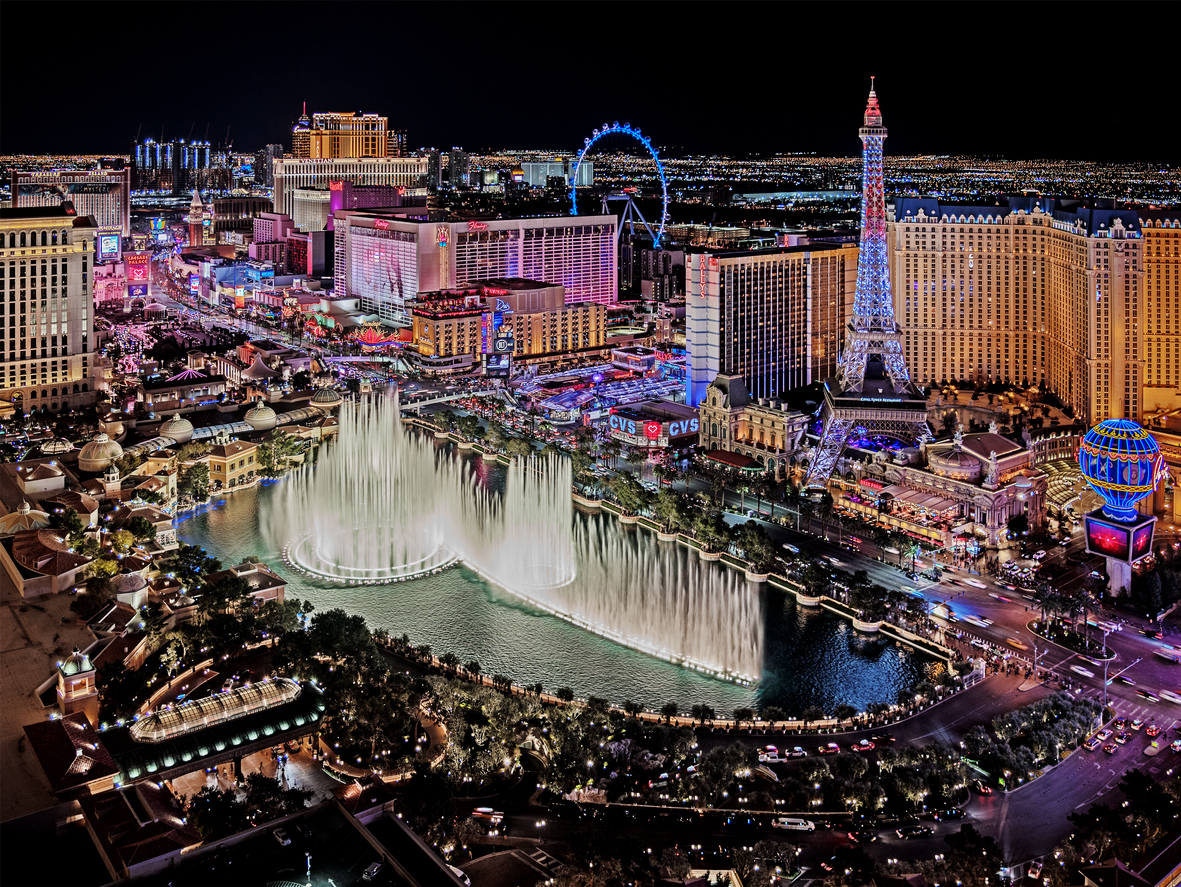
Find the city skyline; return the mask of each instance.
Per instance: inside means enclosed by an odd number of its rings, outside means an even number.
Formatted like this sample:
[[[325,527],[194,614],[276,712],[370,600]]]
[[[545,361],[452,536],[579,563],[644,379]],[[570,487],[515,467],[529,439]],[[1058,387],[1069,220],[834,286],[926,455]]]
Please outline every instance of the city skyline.
[[[156,102],[82,103],[67,115],[41,115],[36,111],[72,89],[73,73],[47,70],[4,104],[0,153],[126,153],[135,138],[194,138],[222,144],[228,136],[239,150],[256,150],[271,142],[290,144],[291,130],[306,101],[308,111],[361,110],[388,115],[391,128],[407,131],[409,148],[461,145],[470,150],[511,147],[572,150],[605,121],[629,120],[670,154],[760,154],[798,152],[847,157],[859,153],[849,109],[876,75],[884,110],[896,123],[894,154],[949,154],[1082,160],[1167,162],[1172,153],[1163,130],[1147,128],[1133,140],[1127,134],[1128,121],[1149,120],[1164,94],[1152,78],[1084,81],[1054,65],[1052,58],[1099,36],[1054,29],[1065,40],[1061,49],[1007,51],[1014,38],[996,22],[974,23],[972,44],[949,43],[919,6],[863,14],[858,31],[875,35],[866,47],[856,33],[812,41],[794,37],[786,71],[759,69],[757,45],[752,55],[706,46],[699,61],[685,51],[704,22],[667,16],[659,6],[631,11],[618,41],[530,22],[516,48],[494,28],[446,35],[443,52],[428,39],[409,38],[390,62],[378,52],[353,54],[346,77],[323,78],[321,64],[309,64],[257,84],[248,95],[232,85],[215,87],[170,109]],[[422,6],[399,7],[396,20],[382,8],[356,5],[373,25],[395,21],[402,33],[430,35],[435,17]],[[151,80],[154,66],[137,55],[104,60],[105,82]],[[752,33],[762,6],[716,12],[712,30]],[[302,23],[268,21],[269,38],[275,45],[296,45]],[[1048,55],[1053,74],[1038,73],[1008,59]],[[1025,16],[1024,33],[1034,33],[1050,19],[1037,7]],[[535,75],[512,71],[536,53],[546,59]],[[503,80],[471,75],[508,62]],[[30,12],[19,7],[9,12],[15,28]],[[183,29],[180,13],[169,10],[172,23]],[[918,59],[927,46],[936,50],[929,61]],[[654,55],[652,76],[639,72]],[[33,119],[37,127],[20,127],[15,122]],[[752,70],[734,69],[738,58]],[[654,34],[649,43],[633,34]]]

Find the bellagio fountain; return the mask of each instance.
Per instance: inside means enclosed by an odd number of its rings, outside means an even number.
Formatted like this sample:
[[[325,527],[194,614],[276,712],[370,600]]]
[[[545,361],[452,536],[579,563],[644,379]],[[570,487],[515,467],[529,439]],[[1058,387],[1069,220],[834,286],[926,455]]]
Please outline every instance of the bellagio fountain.
[[[655,550],[611,519],[588,520],[575,513],[571,497],[572,476],[569,459],[534,456],[510,464],[502,490],[487,487],[462,458],[402,424],[397,400],[371,396],[346,403],[341,409],[338,439],[312,464],[300,468],[276,490],[277,499],[263,518],[263,530],[293,568],[330,583],[371,586],[376,596],[390,583],[411,582],[453,566],[465,568],[529,604],[612,641],[705,674],[748,685],[758,681],[763,658],[764,627],[758,590],[737,572],[698,560],[685,547],[664,542]]]

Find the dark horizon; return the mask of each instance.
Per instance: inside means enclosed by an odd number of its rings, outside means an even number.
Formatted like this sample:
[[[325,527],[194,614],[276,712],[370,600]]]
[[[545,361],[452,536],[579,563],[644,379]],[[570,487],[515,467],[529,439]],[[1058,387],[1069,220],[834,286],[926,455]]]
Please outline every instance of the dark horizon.
[[[1149,123],[1165,98],[1160,78],[1068,76],[1062,60],[1102,34],[1061,36],[1060,7],[1023,7],[1023,40],[1007,37],[998,25],[974,22],[971,45],[948,45],[946,34],[930,27],[940,5],[836,6],[837,20],[810,7],[791,7],[791,33],[763,48],[752,37],[764,22],[784,18],[780,4],[663,6],[577,5],[588,25],[581,34],[505,12],[549,7],[347,3],[348,35],[326,34],[318,47],[301,11],[320,7],[294,1],[283,6],[293,14],[272,24],[268,5],[203,3],[206,13],[232,9],[237,21],[267,21],[248,36],[193,36],[184,4],[152,6],[151,26],[180,49],[175,66],[144,42],[102,62],[89,84],[75,66],[40,65],[34,77],[22,74],[20,51],[7,52],[1,66],[10,88],[0,109],[0,154],[127,154],[135,138],[197,138],[223,145],[228,127],[235,151],[254,151],[271,142],[290,147],[290,132],[305,100],[309,111],[365,110],[386,115],[392,128],[406,130],[410,147],[573,151],[603,122],[629,121],[670,154],[856,156],[861,150],[856,136],[873,74],[889,135],[886,153],[1163,164],[1176,152],[1166,129]],[[28,33],[45,14],[30,3],[5,10],[12,33]],[[115,3],[103,7],[116,20],[134,20],[147,6]],[[600,36],[602,12],[624,9],[614,39]],[[388,50],[359,42],[368,35],[409,35]],[[955,7],[993,17],[1007,7]],[[832,31],[833,21],[859,23],[849,35]],[[1037,41],[1052,28],[1058,47]],[[658,71],[650,79],[636,73],[650,65]],[[1119,54],[1108,53],[1106,64],[1121,64]],[[241,49],[242,64],[223,45]],[[52,6],[69,17],[70,4]]]

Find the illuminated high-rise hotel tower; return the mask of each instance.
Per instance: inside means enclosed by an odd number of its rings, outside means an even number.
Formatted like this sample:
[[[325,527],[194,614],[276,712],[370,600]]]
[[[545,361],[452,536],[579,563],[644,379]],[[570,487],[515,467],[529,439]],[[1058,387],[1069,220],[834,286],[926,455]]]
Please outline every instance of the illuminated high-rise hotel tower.
[[[911,382],[894,313],[889,275],[882,159],[884,140],[887,134],[872,82],[863,124],[859,131],[863,146],[862,226],[853,313],[846,330],[845,347],[838,364],[838,376],[826,381],[822,433],[808,472],[807,487],[824,488],[846,444],[852,441],[872,448],[889,439],[911,444],[928,435],[926,401]]]

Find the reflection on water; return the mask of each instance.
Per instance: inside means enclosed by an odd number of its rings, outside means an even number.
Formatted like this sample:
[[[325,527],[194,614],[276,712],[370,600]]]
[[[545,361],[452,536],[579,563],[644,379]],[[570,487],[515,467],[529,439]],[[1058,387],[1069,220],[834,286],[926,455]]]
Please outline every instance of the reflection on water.
[[[653,707],[673,700],[684,706],[708,704],[721,714],[743,705],[777,705],[791,716],[814,704],[829,712],[843,702],[860,709],[875,701],[893,701],[898,690],[921,680],[931,661],[888,640],[862,636],[836,614],[796,606],[793,599],[773,590],[763,592],[757,604],[746,601],[748,588],[738,572],[709,582],[707,588],[738,597],[714,606],[700,599],[700,566],[644,530],[624,530],[605,517],[576,517],[577,538],[619,539],[602,544],[617,557],[635,558],[656,574],[671,573],[688,582],[675,630],[689,630],[695,613],[706,619],[735,618],[760,606],[749,623],[765,625],[763,639],[745,639],[741,625],[726,634],[748,650],[755,641],[762,651],[761,684],[754,690],[719,681],[625,648],[545,613],[462,568],[404,583],[384,586],[338,586],[298,574],[288,575],[288,597],[311,600],[319,611],[337,606],[364,616],[371,626],[409,635],[415,644],[428,644],[437,652],[453,652],[464,661],[477,659],[486,673],[501,672],[523,683],[541,682],[548,690],[567,685],[580,695],[595,694],[617,701],[631,699]],[[278,484],[271,483],[218,500],[178,523],[178,536],[231,564],[253,554],[284,572],[278,551],[259,533],[260,515],[275,500]],[[505,470],[477,461],[472,465],[492,486],[503,486]]]

